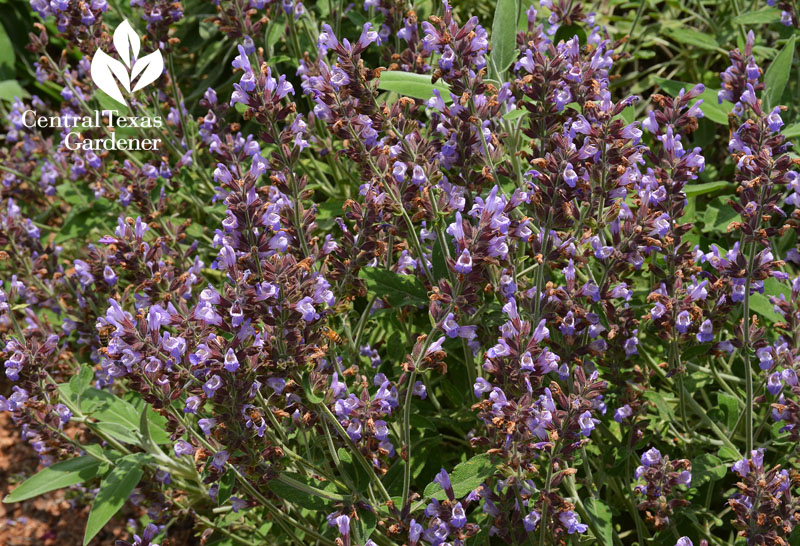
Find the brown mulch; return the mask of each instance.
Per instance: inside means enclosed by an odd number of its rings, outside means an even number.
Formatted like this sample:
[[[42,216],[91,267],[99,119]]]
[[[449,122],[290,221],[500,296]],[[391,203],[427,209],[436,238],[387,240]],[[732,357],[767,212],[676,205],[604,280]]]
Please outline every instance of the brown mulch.
[[[89,512],[89,505],[66,490],[58,490],[23,502],[11,504],[0,504],[0,546],[78,546],[82,544],[85,523]],[[0,498],[4,497],[19,483],[40,469],[38,456],[29,444],[23,441],[8,412],[1,412],[0,417]],[[114,518],[90,544],[94,546],[113,546],[115,540],[128,536],[124,519]]]

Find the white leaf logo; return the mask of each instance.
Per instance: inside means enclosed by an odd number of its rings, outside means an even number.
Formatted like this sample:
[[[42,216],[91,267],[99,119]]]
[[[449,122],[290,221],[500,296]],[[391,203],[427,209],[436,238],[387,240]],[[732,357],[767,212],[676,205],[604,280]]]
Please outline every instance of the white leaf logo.
[[[140,39],[126,19],[118,26],[114,33],[113,38],[114,46],[121,59],[129,69],[131,66],[131,58],[138,57],[140,46]]]
[[[138,91],[155,81],[163,72],[164,64],[160,49],[137,59],[142,42],[126,19],[117,28],[114,33],[113,40],[114,46],[122,61],[114,59],[99,48],[93,57],[91,64],[91,76],[98,88],[123,105],[128,105],[117,82],[119,82],[128,94]],[[138,81],[131,90],[131,86],[138,77]]]
[[[121,62],[111,57],[101,50],[98,49],[92,60],[91,67],[91,76],[97,87],[121,104],[127,104],[119,89],[115,80],[115,76],[123,85],[126,91],[130,92],[130,83],[127,69]]]
[[[164,65],[160,50],[157,50],[152,53],[145,56],[135,62],[131,74],[131,81],[135,80],[141,73],[141,76],[133,89],[134,92],[148,85],[157,79],[163,71]]]

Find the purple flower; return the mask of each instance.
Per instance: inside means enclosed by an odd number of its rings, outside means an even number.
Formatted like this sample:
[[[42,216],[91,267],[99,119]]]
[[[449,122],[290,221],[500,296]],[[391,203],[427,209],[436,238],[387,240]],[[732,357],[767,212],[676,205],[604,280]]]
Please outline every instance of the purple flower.
[[[72,416],[72,412],[63,404],[56,404],[55,410],[61,424],[66,424],[70,420]]]
[[[588,437],[594,429],[596,420],[592,418],[591,412],[585,411],[579,416],[578,421],[581,430],[581,434]]]
[[[202,431],[205,436],[209,436],[217,423],[216,419],[210,418],[204,418],[199,420],[198,421],[198,425]]]
[[[201,399],[197,396],[191,396],[186,399],[185,406],[183,411],[187,413],[196,414],[197,410],[201,403]]]
[[[523,518],[523,523],[524,527],[527,532],[533,532],[536,528],[541,518],[541,514],[534,510],[527,515]]]
[[[409,539],[412,545],[416,544],[419,540],[422,533],[424,529],[419,523],[417,523],[415,519],[412,519],[409,526]]]
[[[206,381],[203,386],[203,390],[208,398],[213,398],[216,392],[222,385],[222,380],[218,375],[214,375]]]
[[[713,327],[711,321],[708,319],[704,320],[699,329],[697,336],[697,340],[701,343],[707,343],[712,342],[714,337],[713,332]]]
[[[349,536],[350,530],[350,518],[345,515],[341,515],[336,517],[334,521],[340,535],[344,537]]]
[[[692,322],[688,311],[684,310],[679,313],[676,319],[676,326],[677,330],[681,333],[686,333],[690,326]]]
[[[234,349],[229,348],[226,353],[224,360],[224,367],[227,371],[232,373],[236,371],[239,367],[239,362],[233,350]]]
[[[633,409],[627,404],[615,410],[614,416],[614,420],[620,423],[625,419],[629,417],[633,414]]]
[[[775,372],[770,374],[768,378],[766,387],[769,393],[773,395],[777,395],[781,390],[783,386],[781,379],[781,375],[779,372]]]
[[[174,451],[176,456],[180,457],[186,455],[193,455],[195,451],[194,446],[182,439],[178,440],[174,447]]]
[[[655,448],[652,448],[647,451],[641,456],[641,461],[644,466],[649,467],[659,464],[662,460],[659,450]]]
[[[577,514],[571,511],[566,511],[559,514],[559,520],[566,529],[569,534],[580,533],[584,533],[588,529],[587,525],[580,523]]]
[[[320,315],[316,312],[314,307],[312,298],[306,296],[298,302],[295,306],[296,311],[300,313],[303,319],[307,322],[312,322],[319,319]]]
[[[437,474],[434,479],[434,483],[439,484],[446,493],[449,499],[454,499],[454,494],[450,480],[449,474],[447,472],[443,467]]]
[[[215,469],[220,470],[224,467],[229,457],[228,451],[222,450],[214,454],[211,464]]]
[[[472,258],[468,249],[464,249],[456,262],[454,267],[455,271],[461,274],[469,274],[472,270],[473,265]]]
[[[407,169],[407,165],[402,162],[398,161],[393,164],[392,174],[394,178],[398,183],[403,183]]]
[[[569,187],[574,188],[578,180],[578,176],[573,167],[572,163],[567,163],[567,164],[562,174],[564,180]]]
[[[109,286],[113,286],[117,281],[117,275],[111,267],[107,265],[104,269],[103,275],[106,282]]]
[[[457,502],[455,506],[453,507],[452,512],[450,523],[454,528],[462,528],[466,523],[467,519],[463,508],[460,502]]]

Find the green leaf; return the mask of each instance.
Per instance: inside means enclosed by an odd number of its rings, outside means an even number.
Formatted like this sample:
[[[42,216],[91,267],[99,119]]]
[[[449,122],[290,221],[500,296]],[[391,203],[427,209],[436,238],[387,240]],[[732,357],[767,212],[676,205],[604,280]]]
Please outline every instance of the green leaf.
[[[437,282],[441,279],[446,279],[448,275],[448,271],[445,253],[441,243],[440,238],[437,237],[434,243],[432,254],[432,266],[434,278]]]
[[[456,498],[460,498],[468,494],[482,484],[485,480],[496,472],[496,467],[487,454],[480,454],[464,462],[457,465],[450,474],[450,480]],[[433,482],[426,487],[424,493],[425,497],[443,500],[447,498],[446,494],[439,484]]]
[[[499,79],[517,57],[516,42],[516,33],[512,29],[517,29],[517,20],[519,11],[518,0],[497,0],[492,27],[491,42],[492,49],[491,54],[491,59]]]
[[[750,309],[758,314],[771,323],[782,321],[782,317],[778,314],[774,312],[774,306],[765,295],[758,293],[750,295]]]
[[[586,31],[579,25],[574,23],[570,25],[563,25],[558,28],[553,39],[553,43],[557,44],[562,41],[566,42],[576,36],[578,37],[579,44],[582,46],[586,44],[587,40]]]
[[[313,404],[319,404],[324,402],[324,395],[322,396],[316,394],[311,385],[310,382],[309,374],[303,374],[302,381],[303,386],[305,394],[309,401]]]
[[[366,509],[357,511],[358,517],[355,526],[356,537],[359,544],[363,544],[367,541],[374,531],[377,525],[377,518],[376,514],[369,510]]]
[[[717,395],[718,406],[722,411],[725,417],[725,424],[728,431],[732,431],[736,424],[739,414],[739,409],[738,400],[729,394],[724,392],[718,392]]]
[[[766,8],[756,11],[741,14],[733,18],[732,22],[737,25],[758,24],[767,24],[779,21],[781,16],[781,10],[776,8],[766,7]]]
[[[788,125],[783,128],[782,133],[786,138],[792,138],[800,136],[800,123],[793,123],[795,124]]]
[[[146,406],[145,411],[139,410],[140,414],[139,433],[142,439],[152,446],[158,446],[158,444],[165,444],[169,441],[169,436],[163,427],[162,423],[157,420],[159,418],[166,422],[165,419],[153,411],[152,407]]]
[[[285,26],[280,24],[273,24],[271,28],[269,29],[267,37],[267,43],[270,47],[274,47],[280,40],[284,38]]]
[[[15,80],[5,80],[0,82],[0,100],[4,100],[8,102],[14,102],[15,97],[21,99],[30,97],[30,94],[22,88],[20,84]]]
[[[94,373],[91,367],[84,365],[80,367],[79,372],[72,377],[69,382],[71,393],[77,397],[80,397],[83,392],[91,385],[92,380],[94,377]]]
[[[9,78],[13,78],[15,74],[15,53],[13,44],[4,27],[0,24],[0,78],[4,79]]]
[[[101,462],[92,456],[82,456],[54,464],[42,470],[26,480],[3,499],[3,503],[13,503],[25,500],[55,490],[78,484],[88,480],[96,476]]]
[[[162,445],[170,442],[169,433],[166,431],[167,419],[159,414],[138,395],[132,392],[125,393],[126,398],[125,401],[132,405],[139,416],[139,432],[145,440],[149,439],[149,441],[157,445]]]
[[[387,270],[373,267],[363,267],[358,276],[364,280],[369,294],[384,299],[392,306],[404,306],[408,305],[417,306],[427,305],[428,301],[427,292],[420,280],[416,276],[395,273]]]
[[[344,469],[347,474],[354,482],[355,488],[359,491],[366,492],[370,484],[370,477],[362,465],[355,461],[349,451],[343,448],[338,448],[337,453]]]
[[[717,89],[713,89],[706,86],[705,90],[697,97],[704,100],[700,107],[706,118],[716,123],[728,126],[728,114],[732,111],[733,105],[729,103],[718,104]],[[673,80],[669,80],[655,76],[654,81],[662,90],[675,97],[682,88],[689,92],[694,86],[694,84]]]
[[[712,454],[704,454],[693,459],[692,464],[692,476],[691,487],[698,487],[708,482],[714,482],[724,478],[728,470],[728,465],[718,457]]]
[[[325,500],[318,496],[312,495],[277,480],[272,480],[267,484],[268,488],[280,498],[301,507],[316,511],[323,511],[326,507]],[[304,483],[309,483],[308,479],[298,474],[285,473],[295,480]],[[308,484],[319,488],[319,484],[315,483]]]
[[[133,431],[124,425],[112,422],[99,421],[95,423],[95,427],[101,432],[110,436],[124,443],[136,445],[141,444],[141,438],[134,429]]]
[[[635,111],[633,106],[628,106],[617,116],[628,124],[632,123],[636,121],[635,116],[636,116]]]
[[[94,93],[95,98],[98,102],[100,107],[99,110],[109,110],[117,112],[120,115],[130,115],[131,113],[129,106],[118,103],[117,101],[113,99],[107,94],[100,89],[96,89]]]
[[[218,33],[216,25],[209,21],[200,21],[198,31],[200,36],[203,40],[207,40],[214,39]]]
[[[742,221],[741,217],[728,203],[729,197],[723,196],[712,200],[708,203],[703,217],[703,221],[705,225],[705,229],[721,233],[726,233],[731,222],[736,221]]]
[[[383,90],[396,92],[401,95],[419,99],[426,100],[434,96],[433,90],[438,89],[445,103],[452,102],[449,89],[443,82],[432,83],[429,75],[420,74],[397,71],[383,71],[380,75],[378,88]]]
[[[770,109],[779,104],[783,93],[790,77],[794,53],[796,36],[792,35],[783,48],[768,67],[764,76],[765,89],[763,97],[767,107]]]
[[[91,508],[87,523],[83,542],[83,546],[87,546],[92,539],[121,508],[139,482],[143,474],[143,469],[137,459],[125,457],[119,463],[106,477],[102,482]]]
[[[684,362],[689,362],[693,361],[696,357],[707,357],[711,349],[712,344],[702,344],[694,346],[682,351],[681,358]]]
[[[774,306],[769,300],[769,296],[777,296],[782,293],[787,299],[790,299],[791,291],[787,285],[773,278],[770,278],[764,281],[764,294],[758,293],[751,294],[750,299],[750,308],[766,319],[773,322],[783,321],[782,317],[774,311]]]
[[[692,29],[684,28],[666,28],[665,33],[675,40],[682,46],[691,45],[702,49],[711,50],[716,50],[719,46],[715,38],[707,34]]]
[[[736,460],[740,458],[740,454],[734,449],[728,446],[722,446],[718,453],[719,457],[724,461],[731,461]]]
[[[98,389],[88,389],[83,392],[81,403],[81,411],[87,413],[92,417],[100,421],[104,421],[121,425],[133,432],[138,432],[140,425],[140,414],[138,410],[128,402],[107,391]]]
[[[644,397],[655,405],[661,419],[665,421],[671,421],[675,420],[675,415],[673,410],[663,398],[660,393],[652,392],[646,392]]]
[[[502,116],[503,119],[511,121],[519,118],[525,116],[528,112],[528,110],[522,107],[519,107],[515,109],[508,112]]]
[[[612,512],[607,504],[601,500],[590,497],[584,504],[588,515],[594,525],[602,536],[594,537],[602,544],[610,545],[613,544]]]
[[[714,192],[724,188],[728,188],[732,186],[732,184],[726,181],[716,181],[697,184],[689,184],[684,187],[684,193],[688,196],[686,197],[693,196],[702,195]]]
[[[62,226],[59,230],[54,240],[55,243],[60,243],[68,240],[82,238],[95,229],[103,231],[107,233],[113,231],[107,225],[107,219],[111,203],[107,200],[103,199],[96,199],[92,195],[89,202],[81,200],[81,206],[73,208],[67,215]],[[77,194],[76,197],[80,198]]]
[[[225,474],[221,480],[218,492],[218,505],[222,506],[228,501],[231,496],[235,482],[235,474],[233,469],[229,469]]]
[[[316,221],[319,229],[325,231],[331,229],[335,223],[335,218],[344,216],[345,214],[344,206],[345,200],[341,199],[326,199],[317,205],[317,214]],[[317,162],[324,169],[328,169],[327,165]]]

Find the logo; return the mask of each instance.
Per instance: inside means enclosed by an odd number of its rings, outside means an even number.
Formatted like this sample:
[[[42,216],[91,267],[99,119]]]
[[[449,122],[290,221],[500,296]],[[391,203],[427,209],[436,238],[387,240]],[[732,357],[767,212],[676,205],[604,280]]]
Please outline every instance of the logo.
[[[119,103],[128,106],[117,82],[119,82],[129,95],[141,89],[154,82],[163,73],[164,63],[159,49],[141,58],[137,58],[140,51],[141,41],[139,37],[126,19],[116,29],[113,36],[113,44],[121,61],[114,58],[99,49],[95,53],[91,62],[91,76],[96,86],[110,97]]]
[[[120,114],[116,109],[94,110],[93,115],[74,115],[42,116],[32,109],[22,113],[22,124],[28,128],[51,128],[60,129],[63,136],[63,145],[70,150],[103,150],[158,151],[161,146],[161,138],[139,138],[140,129],[162,128],[163,124],[162,116],[135,116]],[[160,77],[165,67],[160,49],[137,59],[142,42],[126,19],[116,29],[113,36],[113,43],[120,60],[114,59],[99,48],[92,57],[90,75],[97,87],[118,103],[128,106],[119,85],[130,95],[152,83]],[[86,129],[102,129],[101,138],[92,138]]]

